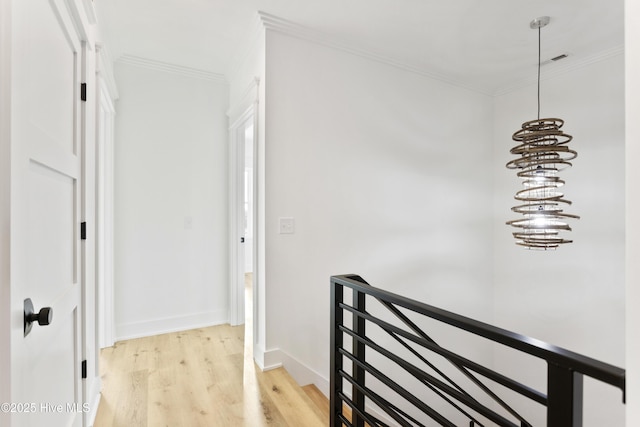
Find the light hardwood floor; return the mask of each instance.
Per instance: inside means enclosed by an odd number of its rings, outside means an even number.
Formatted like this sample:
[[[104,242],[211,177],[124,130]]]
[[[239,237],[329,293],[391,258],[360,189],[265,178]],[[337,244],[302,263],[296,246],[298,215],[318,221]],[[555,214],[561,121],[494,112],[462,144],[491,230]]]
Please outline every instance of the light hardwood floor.
[[[246,345],[244,326],[234,327],[223,325],[119,342],[101,352],[101,373],[104,389],[94,427],[143,427],[280,426],[328,426],[328,402],[321,400],[324,396],[313,386],[299,387],[283,368],[261,372],[253,362],[251,347],[251,331],[247,330]]]

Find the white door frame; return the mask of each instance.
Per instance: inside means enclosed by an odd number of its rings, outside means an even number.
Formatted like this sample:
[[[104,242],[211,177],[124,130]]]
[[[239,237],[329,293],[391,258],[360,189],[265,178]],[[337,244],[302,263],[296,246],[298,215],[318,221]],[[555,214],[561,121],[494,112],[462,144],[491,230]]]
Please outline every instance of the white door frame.
[[[0,1],[0,376],[3,380],[0,384],[0,403],[11,402],[11,386],[12,382],[11,373],[11,333],[12,317],[19,315],[11,311],[10,275],[10,230],[11,208],[10,202],[11,174],[11,78],[11,32],[12,10],[10,1]],[[5,425],[5,421],[9,419],[9,414],[0,412],[0,424]]]
[[[115,110],[114,101],[118,98],[116,86],[110,73],[109,65],[110,61],[103,46],[96,44],[97,57],[96,78],[97,85],[96,92],[97,99],[96,118],[96,265],[97,307],[97,326],[96,335],[99,349],[112,346],[115,342],[114,295],[114,270],[113,259],[114,213],[114,144]]]
[[[234,325],[243,325],[245,320],[244,305],[244,247],[240,240],[244,235],[244,226],[241,208],[244,202],[244,190],[243,186],[245,158],[244,153],[244,131],[249,123],[253,123],[253,170],[253,206],[255,211],[257,204],[258,192],[256,171],[257,167],[258,115],[258,79],[255,79],[242,102],[235,108],[231,109],[227,114],[229,118],[229,137],[230,141],[229,150],[229,255],[230,262],[229,267],[230,282],[229,295],[229,324]],[[254,290],[260,266],[257,259],[257,241],[259,237],[257,215],[253,215],[253,224],[254,236],[252,249],[254,268]],[[254,300],[254,315],[256,305]]]
[[[627,425],[640,425],[640,336],[637,332],[640,325],[640,316],[638,309],[640,302],[640,267],[637,262],[640,251],[640,228],[637,224],[637,219],[640,212],[640,191],[637,185],[640,174],[637,169],[637,164],[640,159],[640,126],[636,120],[640,110],[640,78],[638,72],[640,68],[640,43],[638,39],[640,32],[634,24],[640,19],[640,6],[636,0],[625,0],[625,48],[626,84],[625,88],[626,98],[626,149],[625,153],[626,159],[626,196],[625,200],[626,204],[626,367],[627,371],[626,388],[627,392],[626,413],[626,419]]]

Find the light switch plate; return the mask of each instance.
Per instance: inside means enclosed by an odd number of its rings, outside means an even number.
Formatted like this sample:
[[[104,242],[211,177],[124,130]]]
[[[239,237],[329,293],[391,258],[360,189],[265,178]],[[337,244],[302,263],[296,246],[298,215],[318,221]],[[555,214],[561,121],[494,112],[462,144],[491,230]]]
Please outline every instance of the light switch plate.
[[[294,234],[295,232],[295,222],[294,218],[290,217],[283,217],[279,218],[279,234]]]

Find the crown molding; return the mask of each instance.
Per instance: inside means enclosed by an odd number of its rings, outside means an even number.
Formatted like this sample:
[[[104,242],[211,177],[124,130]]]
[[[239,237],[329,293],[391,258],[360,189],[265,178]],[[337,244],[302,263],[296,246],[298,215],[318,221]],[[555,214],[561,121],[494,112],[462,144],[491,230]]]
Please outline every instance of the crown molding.
[[[90,24],[95,25],[97,21],[95,9],[93,4],[93,0],[83,0],[83,4],[85,12]]]
[[[261,11],[257,13],[261,23],[265,29],[319,44],[410,72],[478,93],[491,96],[499,96],[536,83],[537,78],[533,76],[494,90],[480,85],[474,85],[460,79],[455,79],[450,76],[434,72],[396,59],[382,54],[347,43],[327,34]],[[563,74],[578,70],[595,63],[620,55],[624,55],[624,45],[619,45],[607,50],[581,58],[574,58],[564,64],[558,64],[552,69],[546,70],[543,74],[543,80],[554,78]]]
[[[577,58],[564,64],[558,64],[552,69],[543,69],[541,80],[544,81],[552,79],[571,72],[576,71],[596,63],[625,54],[624,44],[622,44],[598,53],[581,58]],[[499,89],[492,94],[494,96],[501,96],[525,87],[536,84],[537,80],[537,75],[532,75],[530,78],[524,79]],[[568,58],[574,58],[572,55]]]
[[[233,78],[254,52],[255,49],[264,33],[265,27],[260,16],[261,12],[257,12],[250,28],[246,32],[247,35],[233,55],[230,62],[226,75],[229,81],[233,81]]]
[[[339,50],[370,60],[381,63],[442,82],[486,95],[493,95],[484,88],[474,85],[470,85],[462,80],[454,79],[450,76],[438,73],[418,67],[409,63],[403,62],[372,50],[359,47],[353,44],[347,43],[327,34],[261,11],[258,12],[260,21],[265,29],[280,33]]]
[[[215,73],[203,70],[177,65],[149,59],[127,54],[125,54],[118,58],[116,63],[130,65],[148,69],[170,73],[192,78],[195,78],[212,81],[220,83],[228,84],[226,77],[222,74]]]

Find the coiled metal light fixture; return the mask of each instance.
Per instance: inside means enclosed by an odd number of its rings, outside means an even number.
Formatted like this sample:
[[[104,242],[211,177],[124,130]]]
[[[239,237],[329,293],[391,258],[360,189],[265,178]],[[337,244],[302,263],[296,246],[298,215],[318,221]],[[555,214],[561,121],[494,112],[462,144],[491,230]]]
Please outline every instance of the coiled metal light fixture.
[[[560,232],[572,230],[566,221],[570,219],[579,219],[579,216],[563,212],[564,207],[571,204],[558,189],[566,183],[558,177],[558,172],[572,165],[570,161],[577,157],[577,152],[567,146],[573,137],[560,130],[565,123],[561,118],[540,118],[540,98],[541,28],[549,24],[550,18],[545,16],[531,21],[530,28],[538,30],[538,119],[523,123],[521,128],[513,134],[512,139],[519,143],[509,151],[519,157],[508,162],[506,168],[519,170],[517,176],[523,179],[524,189],[517,192],[514,198],[522,203],[512,208],[511,211],[524,215],[520,218],[505,223],[519,229],[513,233],[517,244],[530,249],[546,250],[555,249],[560,245],[573,242],[560,236]]]

